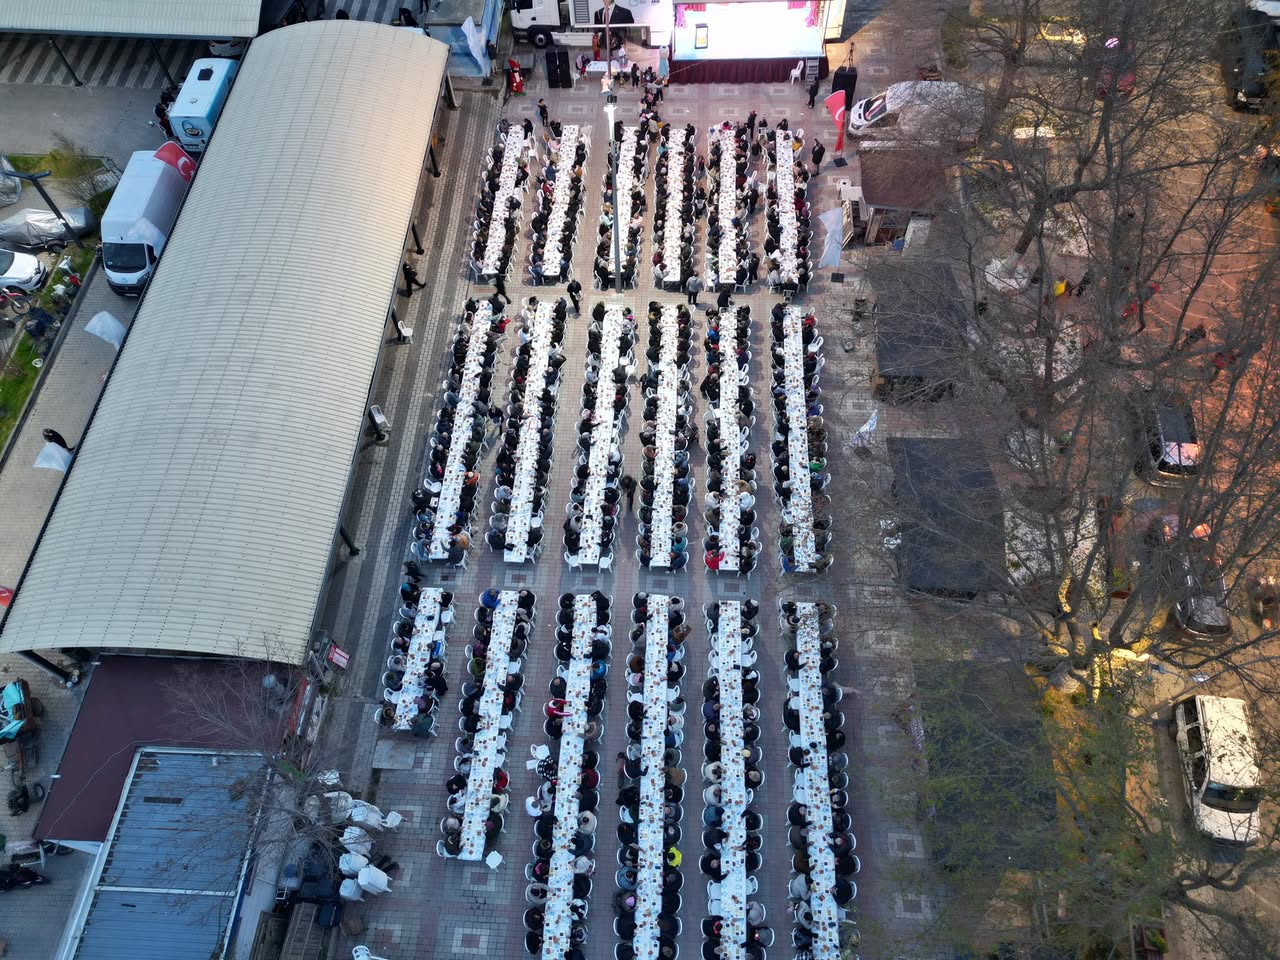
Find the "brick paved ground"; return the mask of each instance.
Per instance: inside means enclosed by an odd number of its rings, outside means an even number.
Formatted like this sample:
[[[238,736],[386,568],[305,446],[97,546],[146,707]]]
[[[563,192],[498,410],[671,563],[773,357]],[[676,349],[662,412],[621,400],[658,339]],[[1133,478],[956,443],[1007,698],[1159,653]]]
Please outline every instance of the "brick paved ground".
[[[357,480],[366,496],[347,525],[364,551],[336,574],[327,618],[336,640],[356,652],[344,695],[334,706],[330,729],[335,756],[354,788],[410,818],[387,844],[403,867],[390,895],[354,907],[368,925],[362,935],[338,939],[334,955],[344,958],[357,942],[392,960],[414,957],[523,957],[524,867],[531,860],[532,822],[518,810],[539,781],[522,766],[530,745],[545,742],[540,713],[554,665],[547,643],[531,643],[525,667],[527,699],[508,742],[513,805],[499,849],[506,860],[498,869],[436,857],[445,781],[452,771],[465,628],[451,628],[451,690],[440,712],[439,737],[426,742],[379,735],[372,718],[409,530],[408,497],[422,469],[423,438],[437,409],[434,394],[444,369],[443,352],[464,298],[491,289],[469,285],[460,266],[477,190],[477,158],[490,142],[499,104],[480,93],[463,94],[463,111],[448,116],[442,153],[448,185],[429,197],[427,252],[418,269],[433,282],[405,308],[416,343],[391,350],[377,397],[394,421],[390,444],[367,449]],[[643,570],[632,556],[636,518],[628,516],[617,537],[613,573],[571,572],[559,558],[557,514],[569,497],[568,464],[583,375],[585,323],[568,325],[548,513],[548,548],[536,565],[510,568],[480,543],[465,573],[433,568],[427,580],[454,589],[464,624],[482,588],[529,587],[539,596],[538,637],[547,638],[559,593],[601,588],[615,598],[615,616],[626,617],[632,593],[641,589],[683,596],[693,612],[716,598],[757,597],[770,607],[780,598],[829,599],[839,604],[844,653],[837,680],[853,693],[844,700],[858,780],[851,788],[862,869],[856,911],[868,942],[862,956],[926,956],[933,952],[916,941],[931,919],[935,893],[923,864],[925,849],[903,775],[910,773],[909,745],[890,715],[912,682],[902,602],[877,546],[874,510],[865,493],[871,470],[841,447],[846,435],[870,416],[868,341],[854,339],[847,354],[839,345],[850,333],[840,309],[859,279],[864,255],[849,254],[842,266],[846,282],[834,285],[825,270],[807,298],[817,311],[829,361],[822,377],[832,435],[837,561],[827,577],[782,578],[776,571],[777,513],[768,495],[757,506],[765,555],[748,581],[710,578],[697,560],[675,575]],[[755,800],[767,821],[760,894],[778,938],[774,951],[790,951],[786,893],[790,856],[784,831],[768,828],[784,815],[790,787],[779,708],[785,690],[777,632],[767,617],[759,642],[766,783]],[[743,119],[752,107],[774,122],[783,116],[832,144],[826,113],[808,110],[799,86],[778,85],[671,87],[662,114],[673,123],[694,122],[705,151],[705,127],[717,119]],[[588,957],[610,957],[617,783],[609,760],[623,745],[621,678],[614,672],[604,716],[602,800]],[[595,84],[568,91],[544,89],[539,68],[525,97],[511,100],[502,115],[534,118],[537,98],[545,95],[554,117],[595,128],[587,166],[583,232],[594,233],[605,166],[605,119]],[[857,36],[863,91],[906,77],[915,63],[936,58],[936,32],[879,19]],[[706,901],[697,867],[700,802],[692,793],[686,806],[683,955],[696,958]],[[761,412],[752,447],[767,461],[769,417],[762,401],[769,377],[767,316],[774,299],[758,292],[736,298],[754,309],[752,379]],[[684,688],[695,706],[705,672],[707,639],[695,614]],[[833,168],[829,161],[809,193],[816,212],[835,203],[835,180],[852,170]],[[641,318],[648,300],[674,301],[654,291],[644,270],[639,289],[608,298],[631,305]],[[632,387],[632,420],[623,444],[625,469],[635,473],[641,460],[634,422],[640,392]],[[950,432],[950,426],[884,417],[893,433]],[[702,731],[687,729],[685,764],[695,783]],[[588,276],[594,243],[580,234],[574,260],[577,276]],[[507,337],[493,383],[501,396],[515,344]],[[627,91],[620,98],[619,118],[634,122],[637,98]],[[514,255],[521,273],[528,264],[528,246],[523,236]],[[691,511],[691,543],[703,537],[700,511]],[[488,495],[478,498],[476,529],[485,529]],[[492,455],[481,462],[486,491],[492,487]],[[763,212],[751,224],[754,245],[762,241]],[[702,449],[694,458],[694,475],[705,481]],[[695,350],[692,377],[701,378],[701,350]],[[516,300],[535,290],[508,284]],[[603,295],[589,290],[587,307]]]

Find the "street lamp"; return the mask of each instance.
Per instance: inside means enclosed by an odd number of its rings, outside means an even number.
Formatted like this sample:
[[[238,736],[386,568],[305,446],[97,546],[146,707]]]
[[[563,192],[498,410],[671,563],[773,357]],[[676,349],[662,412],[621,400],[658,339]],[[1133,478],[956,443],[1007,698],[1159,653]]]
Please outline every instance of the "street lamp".
[[[618,150],[619,146],[615,136],[616,97],[610,90],[604,109],[607,116],[611,189],[613,200],[613,223],[612,227],[613,239],[613,263],[615,290],[620,293],[624,290],[621,275],[620,244],[619,203],[617,174],[619,158]]]

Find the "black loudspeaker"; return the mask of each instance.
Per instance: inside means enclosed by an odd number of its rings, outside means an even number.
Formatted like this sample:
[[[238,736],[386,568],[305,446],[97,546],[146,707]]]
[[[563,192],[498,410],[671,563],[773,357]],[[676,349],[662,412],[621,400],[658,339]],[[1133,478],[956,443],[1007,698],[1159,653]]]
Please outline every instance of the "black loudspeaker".
[[[858,76],[857,67],[850,65],[845,65],[836,69],[831,75],[832,85],[832,92],[839,90],[844,90],[846,95],[846,108],[850,108],[856,101],[855,92]]]
[[[562,86],[558,63],[558,59],[554,50],[548,50],[545,55],[548,83],[551,88],[559,88]]]
[[[573,75],[569,55],[567,50],[559,49],[557,59],[562,88],[573,88]]]

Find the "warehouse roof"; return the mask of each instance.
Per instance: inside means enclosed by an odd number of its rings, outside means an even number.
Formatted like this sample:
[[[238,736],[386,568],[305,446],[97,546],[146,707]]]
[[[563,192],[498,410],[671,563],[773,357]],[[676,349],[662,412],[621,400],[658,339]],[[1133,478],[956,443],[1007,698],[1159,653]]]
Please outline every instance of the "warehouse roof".
[[[337,531],[420,182],[449,47],[416,32],[355,21],[318,21],[275,30],[253,42],[168,245],[52,513],[0,629],[0,651],[82,647],[211,653],[299,663],[303,660]]]
[[[252,37],[258,34],[261,0],[109,0],[6,0],[0,6],[0,31],[69,34],[204,38]]]

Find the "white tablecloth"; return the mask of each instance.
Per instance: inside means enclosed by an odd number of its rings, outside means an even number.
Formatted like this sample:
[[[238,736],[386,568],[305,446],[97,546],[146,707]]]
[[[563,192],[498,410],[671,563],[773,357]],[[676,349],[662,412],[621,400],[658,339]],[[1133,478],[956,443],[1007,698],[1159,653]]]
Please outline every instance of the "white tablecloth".
[[[651,567],[669,568],[672,543],[672,513],[675,475],[674,458],[676,434],[676,414],[682,389],[687,385],[685,372],[678,362],[680,328],[676,306],[663,306],[658,322],[660,333],[659,358],[656,368],[658,373],[654,479],[655,487],[650,529]]]
[[[468,469],[464,459],[474,420],[474,404],[479,392],[481,375],[483,371],[486,342],[491,325],[492,311],[490,302],[482,299],[477,306],[471,328],[459,391],[460,401],[457,406],[449,451],[430,543],[432,560],[444,560],[447,556],[450,537],[449,528],[455,521],[455,514],[459,507],[464,476]]]
[[[523,200],[523,188],[515,186],[519,163],[524,155],[526,142],[522,125],[512,124],[506,135],[498,188],[495,192],[493,210],[490,220],[484,256],[480,263],[482,275],[495,275],[499,268],[502,250],[506,235],[505,226],[509,199],[513,196]]]
[[[668,615],[670,600],[669,596],[650,594],[648,600],[649,619],[646,624],[644,699],[646,710],[642,723],[642,774],[640,786],[638,841],[639,846],[636,927],[632,942],[637,960],[656,960],[659,947],[658,916],[661,910],[662,879],[665,856],[663,815],[665,783],[663,760],[668,713],[667,674]]]
[[[720,601],[718,632],[713,641],[712,671],[718,679],[720,707],[721,761],[724,771],[721,783],[721,803],[724,809],[723,828],[729,836],[721,843],[720,860],[725,877],[721,884],[722,944],[725,950],[722,960],[743,960],[745,955],[747,891],[745,810],[746,806],[742,673],[741,606],[740,601]]]
[[[613,370],[628,357],[621,353],[621,339],[628,326],[621,304],[607,306],[602,322],[601,359],[595,413],[599,419],[591,433],[591,444],[588,456],[589,474],[586,485],[578,558],[582,564],[598,564],[602,555],[603,507],[610,454],[621,430],[622,412],[615,415],[613,408]]]
[[[443,591],[438,588],[423,588],[420,592],[409,649],[405,656],[406,662],[405,673],[396,703],[396,714],[391,728],[401,731],[408,730],[418,712],[414,702],[426,691],[425,679],[427,666],[432,658],[431,651],[437,640],[443,641],[441,599]]]
[[[713,405],[711,416],[718,420],[723,453],[721,460],[721,483],[719,541],[724,557],[719,566],[719,571],[738,572],[741,564],[741,546],[739,535],[741,512],[735,492],[740,478],[741,456],[741,431],[738,418],[740,410],[738,399],[740,385],[749,384],[748,370],[739,368],[737,360],[738,342],[736,308],[720,316],[719,327],[720,375],[719,386],[719,401]]]
[[[668,139],[666,193],[663,201],[666,211],[665,229],[662,248],[664,265],[669,279],[680,280],[680,249],[684,222],[682,212],[684,198],[686,161],[692,156],[694,140],[693,135],[684,130],[677,130],[673,127]]]
[[[721,238],[717,250],[713,252],[709,245],[706,254],[706,269],[704,279],[708,290],[715,290],[719,283],[735,283],[738,257],[737,246],[743,231],[734,227],[732,221],[736,214],[737,201],[735,147],[735,130],[721,127],[715,130],[714,139],[721,144],[721,152],[718,173],[719,189],[717,207],[708,211],[709,216],[718,216],[721,232]],[[713,259],[718,261],[713,269]]]
[[[799,673],[801,708],[799,712],[800,730],[804,743],[818,745],[810,753],[810,767],[797,770],[795,782],[797,793],[806,799],[809,816],[807,839],[812,891],[809,904],[813,915],[813,952],[816,960],[840,960],[838,920],[839,910],[833,895],[836,878],[831,841],[833,820],[828,795],[828,770],[825,726],[823,722],[822,676],[820,670],[820,638],[817,605],[813,603],[797,603],[799,622],[796,642],[801,664]]]
[[[569,947],[572,922],[570,906],[573,899],[574,863],[573,844],[577,829],[579,802],[575,789],[580,779],[585,742],[582,736],[587,723],[586,707],[590,688],[592,633],[596,624],[597,610],[594,598],[588,594],[575,596],[573,632],[565,695],[566,709],[559,749],[559,777],[554,809],[555,819],[543,932],[544,938],[542,955],[547,960],[562,960]]]
[[[795,181],[795,153],[792,147],[793,138],[790,131],[778,131],[776,138],[775,190],[778,198],[776,207],[779,221],[779,241],[777,253],[779,264],[779,272],[783,282],[798,283],[798,219],[794,201]]]
[[[562,254],[561,239],[565,227],[571,215],[569,209],[573,163],[580,134],[580,128],[574,124],[563,124],[561,133],[559,152],[560,162],[557,176],[553,186],[552,204],[548,216],[546,231],[546,242],[543,256],[544,280],[559,279]]]
[[[617,188],[614,199],[614,220],[613,227],[619,251],[626,250],[629,227],[633,215],[631,195],[637,181],[634,171],[634,164],[637,153],[637,144],[641,143],[637,126],[624,126],[618,148]],[[639,181],[642,185],[648,170],[647,159]]]
[[[502,764],[498,748],[501,735],[501,722],[504,693],[501,688],[510,670],[510,652],[519,592],[505,589],[499,596],[499,604],[494,613],[491,635],[486,655],[486,671],[478,712],[480,723],[473,741],[473,756],[468,779],[466,803],[462,826],[460,860],[478,860],[483,859],[485,842],[484,823],[490,812],[496,768]]]
[[[812,497],[809,464],[810,460],[807,438],[807,412],[804,364],[805,347],[802,340],[802,321],[805,313],[797,307],[788,306],[784,315],[784,363],[787,419],[789,424],[788,445],[791,485],[790,495],[783,504],[783,519],[793,527],[795,563],[798,571],[811,570],[817,559],[813,526]]]
[[[533,552],[528,542],[529,531],[533,520],[533,505],[537,482],[537,465],[544,404],[542,400],[555,328],[554,314],[555,304],[551,302],[540,302],[530,325],[530,358],[525,384],[523,412],[515,456],[515,477],[505,542],[516,547],[504,550],[504,561],[518,564],[531,558]]]

